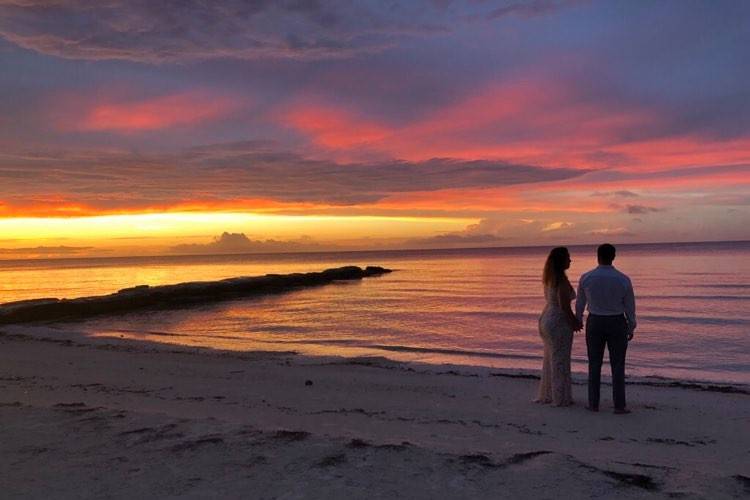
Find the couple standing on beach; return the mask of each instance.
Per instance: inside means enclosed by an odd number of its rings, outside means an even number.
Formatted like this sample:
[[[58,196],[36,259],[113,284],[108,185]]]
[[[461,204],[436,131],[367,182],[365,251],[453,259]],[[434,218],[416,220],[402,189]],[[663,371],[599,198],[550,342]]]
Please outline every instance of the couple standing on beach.
[[[636,324],[634,292],[630,279],[612,265],[616,251],[612,244],[602,244],[597,249],[598,266],[580,277],[577,295],[566,274],[571,262],[569,251],[564,247],[557,247],[551,250],[544,267],[543,280],[546,303],[539,321],[540,335],[544,343],[544,361],[537,402],[565,406],[572,405],[571,384],[571,352],[574,332],[583,329],[583,311],[588,306],[589,313],[586,323],[586,342],[588,357],[588,410],[599,411],[600,389],[600,378],[605,346],[608,348],[612,374],[614,412],[618,414],[629,413],[625,399],[625,356],[628,343],[632,338]],[[572,299],[576,299],[575,314],[571,308]]]

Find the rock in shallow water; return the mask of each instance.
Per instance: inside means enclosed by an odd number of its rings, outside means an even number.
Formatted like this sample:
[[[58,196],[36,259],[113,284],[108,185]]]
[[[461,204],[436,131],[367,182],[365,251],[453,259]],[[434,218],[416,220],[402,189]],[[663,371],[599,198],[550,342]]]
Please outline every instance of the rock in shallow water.
[[[283,275],[275,274],[253,277],[238,277],[215,281],[181,283],[172,285],[152,286],[142,285],[124,289],[110,295],[77,298],[73,299],[42,299],[17,302],[0,305],[0,324],[24,323],[38,321],[48,321],[81,319],[96,315],[122,313],[143,308],[160,309],[177,308],[245,297],[284,292],[301,288],[324,285],[335,281],[348,280],[356,280],[388,273],[392,270],[377,266],[368,266],[364,269],[356,266],[347,266],[325,270],[321,272],[297,273]]]

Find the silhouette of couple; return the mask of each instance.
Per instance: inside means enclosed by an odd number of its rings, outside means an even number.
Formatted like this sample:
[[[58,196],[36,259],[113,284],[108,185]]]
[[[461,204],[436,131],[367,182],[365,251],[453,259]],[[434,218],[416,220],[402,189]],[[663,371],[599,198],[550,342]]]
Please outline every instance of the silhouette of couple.
[[[564,247],[557,247],[551,250],[544,267],[543,280],[546,304],[539,320],[539,331],[544,344],[544,360],[537,402],[562,406],[573,405],[571,390],[571,354],[574,331],[583,330],[583,313],[588,305],[588,315],[585,328],[588,359],[588,410],[598,411],[600,399],[600,378],[605,346],[608,348],[612,375],[614,410],[616,414],[628,413],[625,396],[625,358],[628,342],[632,340],[636,322],[634,293],[630,278],[612,266],[617,251],[612,244],[602,244],[597,249],[598,266],[582,275],[576,293],[566,274],[571,262],[569,251]],[[571,302],[576,299],[575,314],[571,308]]]

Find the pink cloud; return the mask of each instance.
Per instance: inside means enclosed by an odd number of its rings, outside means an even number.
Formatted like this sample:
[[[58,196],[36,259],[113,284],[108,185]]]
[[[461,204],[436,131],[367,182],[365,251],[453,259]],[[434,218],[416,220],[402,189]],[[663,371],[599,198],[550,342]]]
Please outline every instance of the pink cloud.
[[[722,165],[750,162],[750,138],[723,140],[691,135],[676,135],[651,138],[644,131],[657,129],[664,120],[654,109],[581,99],[577,90],[561,82],[536,77],[491,85],[415,119],[399,125],[392,125],[369,118],[355,109],[318,102],[314,105],[298,104],[294,112],[281,114],[280,121],[308,138],[314,144],[325,149],[336,158],[355,153],[373,153],[413,161],[439,157],[470,159],[496,159],[510,162],[555,167],[593,168],[614,167],[636,171],[655,171],[690,165]]]
[[[473,94],[399,126],[390,125],[370,119],[355,110],[318,103],[314,105],[298,104],[293,112],[280,114],[280,122],[308,137],[311,142],[339,155],[354,149],[379,153],[393,157],[415,161],[438,157],[448,157],[468,159],[485,158],[500,159],[512,162],[554,166],[564,165],[586,168],[601,166],[601,162],[591,160],[591,153],[614,143],[628,131],[652,122],[656,119],[649,111],[611,108],[577,99],[575,91],[562,84],[537,77],[486,86]]]
[[[229,114],[241,104],[237,100],[227,96],[204,91],[189,91],[176,94],[143,99],[106,98],[104,102],[84,104],[83,116],[79,116],[76,121],[70,117],[70,112],[66,113],[66,119],[57,121],[61,128],[85,131],[112,131],[129,133],[156,130],[177,126],[186,126],[216,120]]]
[[[381,141],[391,135],[392,131],[383,125],[357,116],[353,113],[338,108],[313,104],[304,104],[300,103],[283,113],[281,120],[286,124],[309,136],[314,143],[332,149],[347,149]]]
[[[704,138],[695,136],[684,136],[650,140],[637,141],[614,145],[609,149],[613,152],[629,156],[633,159],[632,165],[626,166],[625,169],[644,171],[666,169],[677,167],[705,165],[725,165],[750,163],[750,138],[743,138],[727,140],[708,140]]]

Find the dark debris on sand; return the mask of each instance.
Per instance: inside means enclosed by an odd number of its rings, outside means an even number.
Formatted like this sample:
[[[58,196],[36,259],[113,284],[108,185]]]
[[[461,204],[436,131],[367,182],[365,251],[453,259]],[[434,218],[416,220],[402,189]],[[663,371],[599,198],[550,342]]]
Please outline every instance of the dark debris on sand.
[[[300,441],[307,439],[311,433],[303,431],[279,430],[272,435],[273,439],[287,441],[287,442]]]

